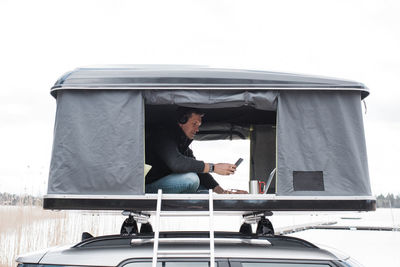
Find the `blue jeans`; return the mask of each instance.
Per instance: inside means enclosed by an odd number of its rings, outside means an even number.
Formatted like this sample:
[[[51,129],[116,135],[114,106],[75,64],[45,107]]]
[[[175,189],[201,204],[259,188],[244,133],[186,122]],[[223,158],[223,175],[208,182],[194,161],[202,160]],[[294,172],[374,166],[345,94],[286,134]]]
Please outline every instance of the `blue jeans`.
[[[146,184],[145,191],[147,193],[157,193],[158,189],[162,189],[163,193],[196,193],[199,187],[200,183],[199,176],[195,173],[182,173],[178,174],[174,173],[176,174],[171,174],[164,177],[150,184]]]

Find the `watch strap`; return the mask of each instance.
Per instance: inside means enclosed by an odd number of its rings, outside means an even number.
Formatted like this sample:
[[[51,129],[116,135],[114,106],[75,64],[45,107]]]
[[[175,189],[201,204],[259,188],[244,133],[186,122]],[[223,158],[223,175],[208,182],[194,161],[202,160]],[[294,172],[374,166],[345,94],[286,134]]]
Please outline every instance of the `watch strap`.
[[[210,163],[209,164],[209,173],[213,173],[214,171],[214,164]]]

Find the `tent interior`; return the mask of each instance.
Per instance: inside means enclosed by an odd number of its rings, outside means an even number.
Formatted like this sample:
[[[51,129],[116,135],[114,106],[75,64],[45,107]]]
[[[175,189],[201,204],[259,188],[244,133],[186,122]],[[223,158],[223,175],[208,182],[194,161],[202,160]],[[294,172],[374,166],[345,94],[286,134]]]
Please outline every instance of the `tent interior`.
[[[205,113],[199,133],[195,137],[195,141],[228,140],[235,142],[235,140],[250,140],[249,145],[250,157],[248,176],[248,180],[257,180],[266,182],[270,174],[276,168],[276,119],[277,115],[276,111],[265,110],[261,110],[248,106],[240,106],[242,107],[216,108],[202,108],[201,111]],[[147,104],[145,107],[145,132],[147,137],[150,132],[163,125],[170,125],[176,122],[176,115],[177,105],[151,105]],[[275,193],[275,177],[269,186],[268,193]]]

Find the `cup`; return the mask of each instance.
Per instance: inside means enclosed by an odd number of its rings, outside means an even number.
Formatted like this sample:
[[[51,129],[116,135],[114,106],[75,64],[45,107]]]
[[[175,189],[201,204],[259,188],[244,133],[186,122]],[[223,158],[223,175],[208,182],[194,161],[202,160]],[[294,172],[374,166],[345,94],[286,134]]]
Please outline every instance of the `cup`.
[[[249,183],[249,193],[252,194],[258,194],[259,187],[258,186],[258,181],[256,180],[251,180]]]
[[[249,193],[252,194],[260,194],[264,193],[265,187],[265,182],[256,180],[250,180],[249,185]]]
[[[264,194],[265,193],[266,183],[263,181],[258,181],[259,185],[259,192],[260,194]]]
[[[256,180],[251,180],[249,183],[249,190],[250,194],[263,194],[265,191],[265,182]]]

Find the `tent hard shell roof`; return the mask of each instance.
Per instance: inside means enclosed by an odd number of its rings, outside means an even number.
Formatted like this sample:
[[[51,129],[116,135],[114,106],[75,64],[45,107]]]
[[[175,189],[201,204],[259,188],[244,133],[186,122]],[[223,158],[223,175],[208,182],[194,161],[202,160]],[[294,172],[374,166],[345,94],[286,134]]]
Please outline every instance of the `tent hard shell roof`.
[[[361,91],[362,99],[369,95],[369,89],[361,83],[333,78],[286,73],[249,70],[211,68],[202,66],[162,65],[107,65],[105,66],[87,67],[79,68],[67,73],[60,78],[51,89],[51,93],[55,98],[57,90],[66,89],[144,89],[148,88],[167,89],[188,89],[215,88],[222,89],[226,88],[233,89],[245,89],[300,90],[340,90]]]

